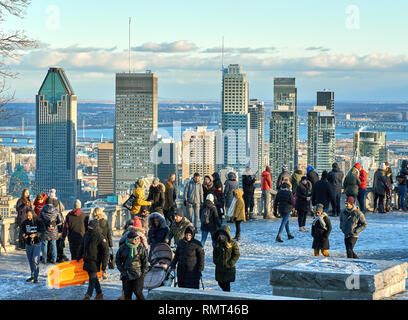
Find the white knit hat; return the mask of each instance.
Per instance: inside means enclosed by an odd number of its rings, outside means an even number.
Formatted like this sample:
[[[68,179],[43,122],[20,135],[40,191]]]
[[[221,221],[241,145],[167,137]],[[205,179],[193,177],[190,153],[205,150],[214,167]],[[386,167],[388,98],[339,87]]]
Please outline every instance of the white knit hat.
[[[208,200],[212,202],[213,204],[214,202],[214,198],[213,194],[208,194],[206,200]]]

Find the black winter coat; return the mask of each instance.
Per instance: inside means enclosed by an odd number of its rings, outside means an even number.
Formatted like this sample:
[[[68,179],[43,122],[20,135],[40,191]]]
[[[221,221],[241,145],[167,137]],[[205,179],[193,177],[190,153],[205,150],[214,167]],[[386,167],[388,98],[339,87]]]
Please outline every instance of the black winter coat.
[[[253,195],[255,190],[255,183],[256,181],[255,176],[251,175],[244,175],[242,176],[242,180],[243,190],[244,194],[249,195]]]
[[[96,229],[88,230],[85,234],[80,246],[78,250],[77,259],[83,258],[84,262],[83,270],[90,272],[99,272],[102,268],[102,270],[106,270],[107,265],[109,257],[109,249],[108,244],[106,239],[100,232],[97,227]]]
[[[156,187],[150,186],[149,193],[149,194],[146,200],[152,202],[150,208],[150,212],[158,212],[163,213],[163,209],[165,204],[165,188],[163,184],[159,183],[160,184]]]
[[[312,224],[312,228],[311,233],[312,233],[313,241],[312,248],[315,249],[319,249],[326,250],[330,249],[329,240],[329,236],[331,232],[332,228],[330,219],[329,218],[326,213],[323,213],[323,221],[324,221],[326,225],[326,229],[324,229],[319,221],[314,220],[315,222],[316,223]]]
[[[146,250],[142,244],[138,245],[134,254],[133,258],[129,257],[130,250],[129,246],[125,243],[121,245],[116,254],[116,261],[117,267],[121,274],[121,280],[135,280],[145,276],[148,271],[148,263],[147,254]]]
[[[107,239],[109,247],[113,249],[112,233],[111,229],[107,220],[105,219],[99,219],[98,222],[100,231],[103,236]]]
[[[312,196],[312,202],[313,206],[317,205],[318,204],[323,204],[325,210],[329,207],[330,203],[334,206],[332,207],[335,208],[335,199],[332,193],[332,189],[327,179],[322,179],[315,183],[313,187]]]
[[[291,180],[291,176],[289,172],[285,171],[283,171],[283,173],[282,171],[278,177],[276,186],[276,190],[279,190],[280,189],[283,182],[285,178],[288,178],[290,182]]]
[[[274,211],[276,212],[278,207],[280,214],[291,213],[294,205],[294,198],[292,193],[291,190],[287,189],[280,189],[277,194],[274,203]]]
[[[215,197],[214,198],[216,197],[215,193],[215,189],[213,183],[210,184],[212,185],[208,186],[204,184],[202,185],[203,191],[203,197],[204,201],[206,200],[208,195],[211,194]]]
[[[307,180],[307,184],[305,186],[304,184],[300,182],[297,187],[296,190],[296,207],[295,205],[296,210],[304,212],[305,211],[309,211],[312,197],[312,187],[311,182]],[[308,201],[307,198],[311,198]]]
[[[221,225],[221,223],[218,217],[218,214],[216,206],[210,201],[206,200],[204,204],[200,210],[201,228],[202,231],[206,231],[213,232],[217,230]]]
[[[382,195],[384,196],[386,192],[388,184],[387,179],[387,178],[384,173],[384,172],[378,169],[375,173],[374,175],[373,184],[373,191],[375,194]]]
[[[148,238],[148,243],[151,247],[151,251],[153,249],[156,244],[165,242],[165,239],[169,230],[169,229],[166,222],[164,217],[158,213],[151,213],[148,219],[149,223]],[[159,227],[155,227],[153,220],[155,218],[159,219],[160,222]]]
[[[17,217],[17,225],[21,226],[23,222],[27,219],[27,211],[30,209],[32,209],[30,201],[29,204],[26,204],[21,198],[17,201],[16,205]]]
[[[329,182],[332,189],[332,191],[334,195],[339,194],[341,194],[342,189],[343,185],[344,173],[338,168],[334,168],[329,172],[328,177],[328,182]]]
[[[83,213],[81,209],[75,209],[67,214],[64,225],[62,237],[65,238],[68,234],[68,241],[71,243],[80,244],[87,229],[89,218],[88,214]]]

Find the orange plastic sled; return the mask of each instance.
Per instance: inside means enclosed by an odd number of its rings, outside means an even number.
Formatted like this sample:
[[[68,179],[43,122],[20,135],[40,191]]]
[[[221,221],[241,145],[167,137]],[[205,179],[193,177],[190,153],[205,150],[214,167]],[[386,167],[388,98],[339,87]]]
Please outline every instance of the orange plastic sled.
[[[48,275],[48,286],[52,288],[62,288],[68,286],[73,286],[81,284],[90,280],[87,271],[83,270],[84,263],[82,258],[79,262],[75,260],[68,262],[64,262],[54,266],[49,270]],[[98,279],[102,276],[103,272],[101,271],[97,273]]]

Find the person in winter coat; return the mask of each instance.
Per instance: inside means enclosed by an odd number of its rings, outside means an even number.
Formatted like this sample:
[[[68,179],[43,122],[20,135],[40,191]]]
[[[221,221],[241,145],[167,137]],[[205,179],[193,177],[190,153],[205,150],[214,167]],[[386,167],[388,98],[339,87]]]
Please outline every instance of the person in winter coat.
[[[233,172],[229,172],[227,176],[228,179],[225,182],[224,186],[224,190],[225,208],[227,213],[231,205],[232,201],[234,197],[234,193],[233,195],[234,190],[238,189],[239,184],[237,179],[237,175]]]
[[[330,183],[331,191],[332,189],[332,194],[335,200],[335,208],[333,208],[333,212],[332,215],[335,216],[339,216],[341,211],[341,202],[340,202],[342,191],[343,184],[344,174],[340,169],[337,163],[333,163],[332,166],[332,170],[329,172],[328,177],[328,182]]]
[[[327,171],[322,171],[322,175],[320,180],[314,184],[312,194],[312,203],[314,207],[318,204],[323,204],[325,213],[328,213],[328,209],[330,204],[332,204],[332,207],[335,208],[335,199],[332,193],[332,189],[327,179],[328,175]]]
[[[218,211],[220,221],[222,221],[222,218],[224,214],[224,205],[225,207],[223,192],[223,187],[222,182],[217,172],[216,172],[212,174],[214,189],[215,202],[214,202],[217,208],[217,213]]]
[[[135,233],[139,238],[140,242],[145,248],[148,252],[149,246],[147,238],[141,225],[140,221],[136,218],[135,223],[135,225],[133,225],[129,226],[123,234],[119,241],[119,247],[125,243],[128,235],[131,232]]]
[[[154,212],[149,215],[149,220],[148,243],[150,245],[149,260],[150,262],[150,257],[152,252],[156,245],[160,243],[164,243],[168,232],[169,232],[169,229],[166,222],[164,217],[161,214]]]
[[[215,246],[213,250],[213,261],[215,265],[215,279],[218,283],[221,289],[228,292],[230,291],[230,284],[235,281],[236,272],[236,268],[235,266],[240,256],[239,248],[237,242],[232,239],[229,226],[225,225],[220,228],[214,233],[213,237],[215,241]]]
[[[132,194],[135,198],[132,205],[131,212],[131,217],[133,220],[133,216],[139,213],[141,206],[150,206],[151,202],[145,200],[145,196],[143,188],[144,184],[144,180],[140,179],[136,181]]]
[[[387,179],[385,175],[386,171],[386,167],[384,163],[382,163],[379,169],[375,172],[373,180],[374,203],[374,212],[385,213],[384,202],[385,197],[388,186]],[[378,212],[377,210],[378,207]]]
[[[398,210],[400,211],[404,210],[405,211],[407,210],[406,199],[407,194],[408,176],[408,160],[403,160],[401,166],[400,172],[397,178],[398,184]]]
[[[276,242],[283,242],[281,239],[281,235],[285,227],[287,234],[289,240],[295,238],[290,234],[289,223],[289,218],[293,208],[294,204],[294,198],[290,188],[288,184],[283,183],[280,190],[278,192],[274,204],[274,209],[275,213],[279,208],[279,212],[282,218],[282,220],[277,237],[276,238]]]
[[[50,243],[51,253],[51,263],[55,264],[57,260],[57,246],[56,242],[58,238],[58,226],[62,224],[63,222],[60,217],[60,215],[57,208],[51,204],[45,204],[40,214],[40,219],[45,226],[45,230],[42,236],[42,249],[43,263],[47,263],[48,254],[48,243]]]
[[[256,178],[256,174],[253,174],[251,168],[249,167],[248,166],[242,176],[243,196],[243,197],[245,204],[245,213],[247,220],[253,218],[254,212],[253,213],[254,207],[254,195]]]
[[[173,220],[174,213],[177,208],[176,202],[175,202],[177,197],[176,193],[176,189],[174,183],[176,179],[176,177],[175,173],[172,173],[164,183],[165,190],[164,197],[165,198],[164,203],[163,212],[167,222],[170,225]]]
[[[394,183],[392,170],[390,165],[388,161],[386,163],[385,161],[386,170],[385,175],[387,179],[387,183],[388,189],[387,187],[386,194],[385,209],[388,213],[389,212],[392,210],[392,199],[391,197],[392,187]]]
[[[174,239],[174,243],[176,246],[178,242],[184,238],[184,233],[187,227],[193,227],[192,223],[187,219],[184,215],[183,209],[179,208],[179,210],[178,208],[174,217],[174,221],[171,226],[169,231],[165,239],[165,243],[171,244],[172,239]]]
[[[200,182],[200,175],[197,173],[195,173],[192,179],[186,184],[183,197],[184,201],[184,205],[187,211],[188,219],[193,222],[195,229],[199,228],[198,227],[199,215],[199,211],[201,206],[204,201],[204,198],[202,185]]]
[[[298,167],[296,167],[294,172],[291,177],[292,193],[295,194],[296,194],[297,187],[301,181],[303,174],[302,170]]]
[[[201,223],[201,232],[202,234],[201,239],[201,243],[204,248],[204,246],[209,233],[212,235],[221,225],[221,221],[219,219],[217,209],[214,203],[214,198],[213,194],[208,194],[208,195],[200,211]],[[213,248],[215,244],[213,241]]]
[[[299,232],[308,232],[305,225],[306,223],[306,219],[307,215],[310,210],[311,201],[312,197],[312,183],[308,180],[306,176],[303,176],[300,181],[296,189],[296,202],[295,209],[297,210],[298,218]]]
[[[307,177],[310,182],[311,182],[312,186],[313,188],[314,186],[314,184],[319,181],[319,177],[317,173],[312,166],[308,166],[307,169]]]
[[[346,201],[346,208],[340,216],[340,227],[345,237],[345,243],[347,255],[347,258],[353,258],[358,259],[358,257],[353,250],[358,238],[360,232],[366,228],[367,224],[364,214],[355,206],[355,201],[353,197],[349,196]]]
[[[269,166],[266,166],[265,171],[262,172],[261,178],[262,204],[263,210],[263,214],[264,218],[270,218],[271,198],[271,191],[272,185],[271,174],[271,170]]]
[[[83,270],[87,271],[89,276],[88,289],[86,294],[83,300],[90,300],[95,289],[97,294],[94,300],[103,300],[104,297],[101,288],[97,275],[97,273],[101,270],[105,273],[109,258],[109,249],[107,240],[100,232],[99,221],[95,219],[88,221],[88,229],[85,234],[78,251],[77,257],[77,261],[83,258],[84,263]]]
[[[134,232],[129,232],[125,241],[118,250],[116,254],[116,263],[121,275],[122,285],[125,300],[132,300],[132,293],[134,293],[137,300],[145,300],[143,294],[144,278],[148,271],[148,262],[146,249],[141,242],[139,236]]]
[[[170,266],[170,268],[174,270],[177,265],[177,271],[178,287],[183,288],[199,289],[199,282],[201,278],[202,272],[204,270],[205,254],[201,244],[198,240],[194,239],[194,229],[187,227],[185,231],[185,237],[178,243],[174,258]]]
[[[31,276],[25,281],[36,283],[38,282],[39,268],[41,249],[41,235],[44,231],[44,225],[41,220],[37,218],[32,209],[28,209],[26,213],[28,218],[23,222],[21,226],[23,239],[25,239],[26,245],[26,255],[30,266]]]
[[[352,167],[349,171],[346,176],[343,183],[344,192],[347,197],[352,196],[356,202],[358,196],[359,186],[361,185],[361,181],[359,177],[360,173],[356,167]]]
[[[367,173],[362,167],[360,163],[356,163],[354,166],[359,172],[359,178],[361,182],[361,185],[359,185],[358,193],[357,197],[360,209],[364,214],[366,210],[365,205],[365,198],[367,191]]]
[[[281,187],[282,183],[283,183],[285,178],[290,180],[291,182],[291,176],[286,165],[283,165],[281,169],[282,170],[279,176],[278,176],[276,188],[278,191]]]
[[[73,210],[67,214],[64,225],[62,234],[63,242],[66,238],[68,236],[69,247],[71,255],[71,260],[77,260],[77,253],[84,236],[87,229],[89,219],[89,215],[82,212],[81,208],[81,204],[80,200],[75,200],[74,210]]]
[[[312,232],[313,242],[312,247],[314,250],[314,255],[319,257],[319,250],[325,257],[329,257],[327,250],[331,249],[330,248],[329,243],[329,236],[332,229],[331,222],[328,216],[324,211],[324,207],[322,204],[318,204],[316,209],[316,213],[314,219],[312,223],[312,229],[311,234]]]
[[[147,199],[147,201],[151,201],[150,211],[153,212],[157,212],[163,214],[163,210],[165,203],[165,186],[161,183],[160,182],[159,178],[154,178],[152,184],[149,189],[149,193]]]
[[[25,243],[26,243],[22,235],[22,224],[27,218],[27,211],[31,209],[32,209],[30,198],[30,193],[28,189],[24,189],[22,192],[20,199],[17,201],[16,205],[17,217],[16,222],[19,229],[18,245],[18,249],[23,250],[25,249]]]
[[[113,244],[111,227],[110,227],[105,214],[102,208],[98,207],[96,208],[95,208],[92,215],[92,219],[96,219],[98,222],[98,226],[99,230],[104,237],[108,242],[108,248],[109,246],[111,252],[113,252]],[[105,271],[104,271],[103,275],[103,279],[107,280],[107,275]]]
[[[149,215],[149,207],[147,206],[141,206],[140,212],[139,213],[135,215],[133,222],[134,225],[135,218],[138,217],[141,223],[141,224],[146,236],[148,235],[149,227],[149,223],[148,219]]]
[[[45,193],[40,193],[38,194],[37,194],[36,198],[34,201],[34,211],[38,218],[42,209],[46,202],[47,196]]]
[[[208,198],[206,197],[210,194],[214,195],[215,193],[213,182],[211,177],[209,176],[205,176],[204,179],[203,186],[202,184],[203,190],[203,198],[206,199]]]
[[[232,222],[235,222],[236,229],[236,233],[234,239],[234,240],[239,241],[240,239],[241,229],[240,224],[241,226],[241,222],[246,222],[245,210],[245,206],[242,196],[243,198],[243,193],[242,189],[236,189],[234,192],[234,197],[236,198],[236,202],[234,207],[234,211],[233,215],[231,219]]]

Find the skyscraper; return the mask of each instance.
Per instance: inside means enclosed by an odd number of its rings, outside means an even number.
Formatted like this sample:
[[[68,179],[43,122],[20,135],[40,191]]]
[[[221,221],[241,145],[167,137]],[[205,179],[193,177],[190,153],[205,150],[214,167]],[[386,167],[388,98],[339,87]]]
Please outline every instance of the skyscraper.
[[[308,133],[307,156],[307,163],[315,168],[319,175],[325,170],[330,171],[334,162],[335,152],[335,118],[332,110],[327,110],[325,106],[315,106],[313,110],[308,110]]]
[[[242,72],[242,68],[236,64],[230,64],[228,68],[223,71],[222,106],[222,130],[224,137],[224,162],[222,167],[229,167],[233,168],[239,172],[243,170],[249,163],[249,128],[248,99],[248,83],[246,79],[246,75]]]
[[[317,92],[317,106],[326,106],[327,110],[330,110],[334,112],[334,93],[333,91],[329,91],[325,89],[325,90]]]
[[[274,78],[274,109],[277,110],[281,106],[287,106],[289,110],[293,110],[295,114],[294,127],[295,136],[294,137],[294,142],[295,144],[293,157],[295,166],[297,166],[298,162],[298,125],[299,125],[297,109],[297,89],[295,85],[295,78]]]
[[[289,172],[294,172],[295,162],[294,156],[296,143],[295,123],[296,121],[295,111],[288,106],[280,106],[271,112],[270,129],[270,164],[272,181],[275,183],[281,171],[282,164],[288,167]]]
[[[169,176],[169,175],[175,173],[176,177],[175,185],[177,186],[178,180],[178,168],[180,163],[179,158],[179,154],[182,150],[179,150],[181,144],[177,142],[172,138],[160,138],[156,144],[155,149],[157,153],[156,166],[156,171],[155,176],[159,178],[162,182],[166,180]]]
[[[146,73],[120,73],[116,74],[116,88],[115,131],[114,139],[115,169],[114,173],[115,179],[115,194],[127,193],[138,178],[154,174],[154,165],[151,159],[151,154],[154,144],[154,136],[157,132],[158,120],[158,79],[156,74],[146,70]]]
[[[78,186],[76,166],[77,110],[77,98],[62,68],[50,68],[36,96],[36,118],[37,122],[36,133],[36,169],[35,176],[34,193],[48,192],[52,188],[56,189],[58,196],[65,205],[71,205],[77,197]]]
[[[260,174],[263,170],[263,158],[264,154],[265,134],[265,111],[264,102],[256,99],[251,99],[249,103],[248,110],[250,117],[250,165],[253,172],[259,171]]]
[[[113,151],[114,147],[113,143],[106,142],[104,143],[98,143],[98,179],[97,183],[98,187],[98,196],[105,196],[114,194],[114,176],[113,172],[114,170]]]
[[[388,161],[388,150],[386,144],[386,132],[356,131],[358,132],[354,132],[353,146],[354,156],[354,162],[360,157],[372,157],[378,167],[384,162]]]

